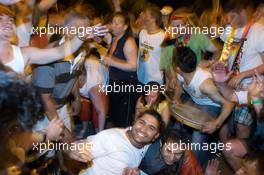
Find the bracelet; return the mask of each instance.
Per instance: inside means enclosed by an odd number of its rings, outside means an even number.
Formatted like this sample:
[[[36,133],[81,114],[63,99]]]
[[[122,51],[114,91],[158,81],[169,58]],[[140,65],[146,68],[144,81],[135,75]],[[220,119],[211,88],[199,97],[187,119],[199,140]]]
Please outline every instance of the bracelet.
[[[251,104],[254,105],[262,105],[262,100],[258,98],[251,100]]]

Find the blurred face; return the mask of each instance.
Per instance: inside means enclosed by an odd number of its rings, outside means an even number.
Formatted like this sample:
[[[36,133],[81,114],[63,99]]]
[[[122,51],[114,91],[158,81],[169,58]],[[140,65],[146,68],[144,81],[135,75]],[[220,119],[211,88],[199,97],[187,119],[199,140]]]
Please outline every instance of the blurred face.
[[[145,19],[145,13],[141,12],[138,17],[136,21],[135,20],[135,25],[139,28],[140,28],[144,27]]]
[[[186,25],[184,21],[182,20],[172,20],[171,23],[172,27],[177,27],[177,28],[181,27],[185,27]]]
[[[231,25],[233,27],[238,27],[240,23],[240,15],[238,13],[234,12],[230,12],[226,14],[226,20],[227,24]]]
[[[180,149],[180,147],[179,146],[175,146],[174,143],[170,142],[169,142],[162,145],[161,152],[162,156],[164,160],[167,165],[171,165],[180,160],[180,159],[183,155],[184,154],[184,150]]]
[[[150,26],[154,23],[156,22],[155,19],[151,14],[149,10],[146,10],[144,13],[144,20],[146,27]]]
[[[111,27],[112,31],[112,33],[116,36],[117,36],[125,32],[128,26],[126,25],[123,17],[121,16],[115,16],[112,21]]]
[[[76,35],[76,30],[81,37],[82,37],[86,35],[87,34],[86,31],[86,27],[90,25],[90,21],[87,19],[72,19],[72,21],[70,21],[67,25],[66,23],[66,27],[68,27],[70,32],[65,34],[67,35],[67,37],[71,39],[72,38]],[[73,29],[74,27],[74,31]]]
[[[150,91],[149,95],[146,95],[146,99],[147,103],[150,103],[156,101],[158,97],[159,93],[159,91]]]
[[[14,23],[14,19],[4,14],[0,14],[0,39],[5,40],[9,39],[11,37],[14,35],[15,27]]]
[[[176,37],[180,37],[184,35],[183,32],[179,32],[188,26],[186,24],[183,20],[173,20],[171,21],[172,33],[175,33]]]
[[[144,115],[136,120],[135,123],[132,128],[131,139],[131,143],[137,145],[141,145],[143,146],[152,142],[159,136],[159,123],[156,118],[149,114],[144,114]]]

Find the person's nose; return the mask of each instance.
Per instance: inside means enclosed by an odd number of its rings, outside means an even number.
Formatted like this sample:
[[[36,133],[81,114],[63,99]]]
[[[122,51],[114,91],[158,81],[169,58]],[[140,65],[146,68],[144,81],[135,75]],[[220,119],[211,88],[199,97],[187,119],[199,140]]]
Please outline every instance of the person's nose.
[[[140,131],[145,134],[146,132],[147,134],[148,129],[149,128],[145,125],[143,126],[142,126]]]

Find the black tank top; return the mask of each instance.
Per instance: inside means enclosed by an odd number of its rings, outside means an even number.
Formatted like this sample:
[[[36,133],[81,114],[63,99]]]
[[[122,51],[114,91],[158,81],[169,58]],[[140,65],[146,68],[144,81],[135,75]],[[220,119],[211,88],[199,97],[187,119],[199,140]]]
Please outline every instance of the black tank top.
[[[136,79],[136,72],[129,71],[125,71],[111,66],[109,68],[109,73],[110,79],[115,80],[121,80]],[[127,31],[119,40],[116,47],[115,51],[113,53],[114,56],[121,60],[127,60],[124,54],[123,50],[125,43],[130,35],[129,34]]]

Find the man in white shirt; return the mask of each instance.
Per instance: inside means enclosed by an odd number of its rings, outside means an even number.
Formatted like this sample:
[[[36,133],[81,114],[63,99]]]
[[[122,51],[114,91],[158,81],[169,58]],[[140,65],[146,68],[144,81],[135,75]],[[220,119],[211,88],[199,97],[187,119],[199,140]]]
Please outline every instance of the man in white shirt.
[[[233,108],[233,103],[230,102],[223,97],[218,90],[212,79],[212,76],[210,72],[197,66],[197,61],[195,53],[191,49],[187,47],[176,47],[176,54],[173,58],[173,69],[176,70],[177,74],[178,83],[176,83],[174,102],[178,104],[184,89],[191,98],[195,106],[207,113],[213,117],[215,117],[215,119],[209,122],[206,122],[203,127],[202,132],[198,131],[193,131],[192,136],[192,142],[201,144],[208,141],[209,135],[205,134],[206,133],[212,134],[219,129],[219,136],[222,142],[227,141],[228,133],[227,126],[225,123],[225,121],[231,113]],[[195,150],[194,152],[201,166],[206,165],[206,157],[203,150]]]
[[[254,21],[250,12],[252,12],[251,5],[250,1],[242,3],[239,1],[228,2],[230,3],[226,3],[225,12],[227,19],[228,24],[232,27],[224,33],[221,38],[225,43],[226,46],[231,45],[230,49],[225,49],[225,45],[222,51],[228,53],[226,58],[222,57],[224,61],[227,59],[227,64],[229,72],[228,76],[225,74],[215,76],[215,81],[218,82],[218,86],[224,96],[231,100],[240,104],[248,104],[247,98],[248,100],[247,88],[252,79],[255,70],[261,74],[264,74],[264,47],[263,43],[264,37],[264,26],[261,24]],[[250,134],[251,126],[253,119],[249,110],[247,106],[237,106],[233,114],[234,122],[235,122],[236,136],[239,138],[248,138]],[[240,51],[238,54],[234,52],[236,46],[238,42],[242,43]],[[239,62],[236,71],[231,76],[235,63]],[[242,41],[244,37],[244,44]]]
[[[85,150],[83,146],[77,146],[78,149],[68,151],[69,156],[74,159],[83,162],[88,162],[92,161],[92,165],[88,168],[80,172],[81,175],[121,175],[125,169],[125,168],[129,167],[134,168],[138,167],[148,148],[150,143],[156,140],[159,136],[160,130],[163,125],[162,118],[156,111],[151,110],[143,112],[132,127],[125,129],[114,128],[102,131],[96,135],[88,137],[87,139],[75,142],[75,144],[80,145],[86,145]],[[87,145],[91,145],[88,149]]]
[[[155,81],[161,84],[163,84],[163,74],[160,70],[161,43],[163,42],[163,41],[165,37],[165,33],[161,28],[161,13],[159,8],[155,6],[148,6],[144,12],[145,16],[145,29],[141,30],[139,34],[139,55],[137,73],[138,79],[142,84],[146,84],[151,81]]]

